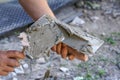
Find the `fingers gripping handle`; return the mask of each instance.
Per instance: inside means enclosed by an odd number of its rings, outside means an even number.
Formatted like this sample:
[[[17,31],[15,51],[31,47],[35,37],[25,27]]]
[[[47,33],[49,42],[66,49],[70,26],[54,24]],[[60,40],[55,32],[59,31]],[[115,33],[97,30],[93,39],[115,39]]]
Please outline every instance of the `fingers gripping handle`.
[[[70,54],[74,55],[75,57],[76,58],[83,61],[88,61],[88,56],[85,54],[81,52],[79,52],[75,49],[74,49],[71,47],[67,45],[68,50]]]

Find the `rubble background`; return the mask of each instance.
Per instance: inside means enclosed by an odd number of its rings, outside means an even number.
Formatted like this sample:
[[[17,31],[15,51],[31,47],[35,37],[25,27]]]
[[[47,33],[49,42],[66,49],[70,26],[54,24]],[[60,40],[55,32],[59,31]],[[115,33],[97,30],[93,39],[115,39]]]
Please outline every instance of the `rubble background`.
[[[96,1],[90,2],[89,1],[89,6],[88,3],[84,3],[85,5],[86,6],[81,5],[82,1],[79,1],[80,5],[77,4],[73,5],[66,6],[55,13],[58,18],[59,19],[72,25],[78,26],[83,30],[104,40],[105,44],[94,54],[89,58],[89,61],[85,62],[80,61],[75,59],[76,60],[71,61],[62,59],[60,56],[55,53],[51,51],[50,58],[46,55],[44,55],[37,60],[32,60],[32,61],[28,58],[27,58],[23,61],[21,61],[21,65],[20,67],[15,69],[15,71],[11,73],[7,76],[5,77],[1,77],[1,79],[0,80],[46,80],[46,78],[48,78],[47,80],[120,80],[120,4],[119,0],[103,0],[105,1],[99,0],[103,2]],[[20,39],[17,37],[20,32],[16,31],[13,35],[5,37],[0,40],[0,49],[5,50],[12,50],[10,49],[21,50],[22,46],[20,42]],[[76,18],[77,16],[77,20],[76,22]]]

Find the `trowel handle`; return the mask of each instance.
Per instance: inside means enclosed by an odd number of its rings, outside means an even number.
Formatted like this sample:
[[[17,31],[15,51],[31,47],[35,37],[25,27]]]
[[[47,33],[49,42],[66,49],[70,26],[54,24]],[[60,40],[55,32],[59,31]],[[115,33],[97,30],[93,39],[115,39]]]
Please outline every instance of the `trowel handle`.
[[[87,61],[88,60],[88,56],[86,54],[79,52],[75,49],[74,49],[71,47],[67,45],[68,51],[68,53],[74,55],[75,57],[76,58],[83,61]]]

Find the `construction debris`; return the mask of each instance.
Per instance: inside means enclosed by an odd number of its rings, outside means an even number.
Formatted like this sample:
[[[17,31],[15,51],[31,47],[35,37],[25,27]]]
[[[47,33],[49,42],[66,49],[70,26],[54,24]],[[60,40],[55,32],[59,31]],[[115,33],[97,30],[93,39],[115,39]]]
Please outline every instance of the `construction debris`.
[[[28,69],[29,67],[30,66],[26,63],[22,65],[24,69]]]
[[[75,26],[79,26],[85,23],[85,21],[77,16],[76,18],[75,16],[75,18],[70,24]]]
[[[36,62],[40,64],[42,64],[46,63],[45,58],[42,57],[42,58],[37,59]]]
[[[17,80],[19,79],[15,77],[11,80]]]
[[[90,17],[90,18],[92,22],[97,22],[95,21],[99,20],[99,17],[95,16],[94,16]]]
[[[120,70],[120,63],[118,63],[117,66]]]
[[[42,17],[37,21],[28,29],[27,30],[27,34],[29,39],[28,39],[30,44],[30,48],[29,46],[27,50],[34,58],[39,58],[40,56],[46,54],[44,53],[49,53],[49,51],[51,48],[51,47],[60,42],[62,42],[69,46],[69,47],[75,51],[77,52],[75,53],[74,53],[79,60],[81,57],[80,53],[81,55],[82,53],[83,57],[81,60],[85,61],[88,60],[87,55],[90,53],[95,53],[100,47],[103,43],[104,41],[101,40],[87,33],[82,31],[79,27],[76,27],[70,26],[56,19],[52,19],[50,16],[46,16],[46,15]]]
[[[65,72],[69,71],[69,69],[64,67],[61,67],[60,70],[61,71],[65,73]]]
[[[81,77],[75,77],[74,80],[83,80],[85,78]]]

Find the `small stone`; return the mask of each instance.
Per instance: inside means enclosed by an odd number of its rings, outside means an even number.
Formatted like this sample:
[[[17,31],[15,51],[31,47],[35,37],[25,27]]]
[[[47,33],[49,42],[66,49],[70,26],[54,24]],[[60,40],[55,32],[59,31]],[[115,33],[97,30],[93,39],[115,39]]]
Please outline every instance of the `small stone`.
[[[74,80],[83,80],[85,78],[81,77],[75,77]]]
[[[15,68],[15,72],[18,74],[24,74],[25,73],[24,70],[22,66]]]
[[[113,12],[113,18],[118,18],[116,17],[120,16],[120,11],[118,12]]]
[[[69,71],[69,69],[64,67],[62,67],[61,66],[60,71],[65,72]]]
[[[117,66],[120,70],[120,63],[118,63]]]
[[[11,80],[17,80],[19,79],[15,77]]]
[[[98,4],[94,3],[93,5],[92,3],[92,9],[100,9],[101,6]]]
[[[76,18],[71,22],[71,25],[75,25],[79,26],[85,23],[85,21],[77,16],[78,17],[74,17]]]
[[[36,62],[42,64],[46,63],[45,58],[40,58],[36,60]]]
[[[101,36],[105,36],[107,34],[103,32],[101,35]]]
[[[117,53],[115,54],[120,54],[120,50],[119,49],[115,49],[113,50]]]
[[[82,1],[80,1],[76,3],[75,2],[75,6],[78,8],[80,8],[84,6],[84,2]]]
[[[100,19],[99,17],[95,16],[89,18],[94,22],[95,22]]]
[[[112,9],[108,10],[105,10],[104,14],[111,14],[112,13]]]
[[[89,32],[89,29],[87,28],[84,29],[85,32]]]
[[[70,73],[67,73],[64,75],[69,76],[70,76]]]
[[[22,65],[24,69],[28,69],[29,67],[30,66],[26,63]]]

